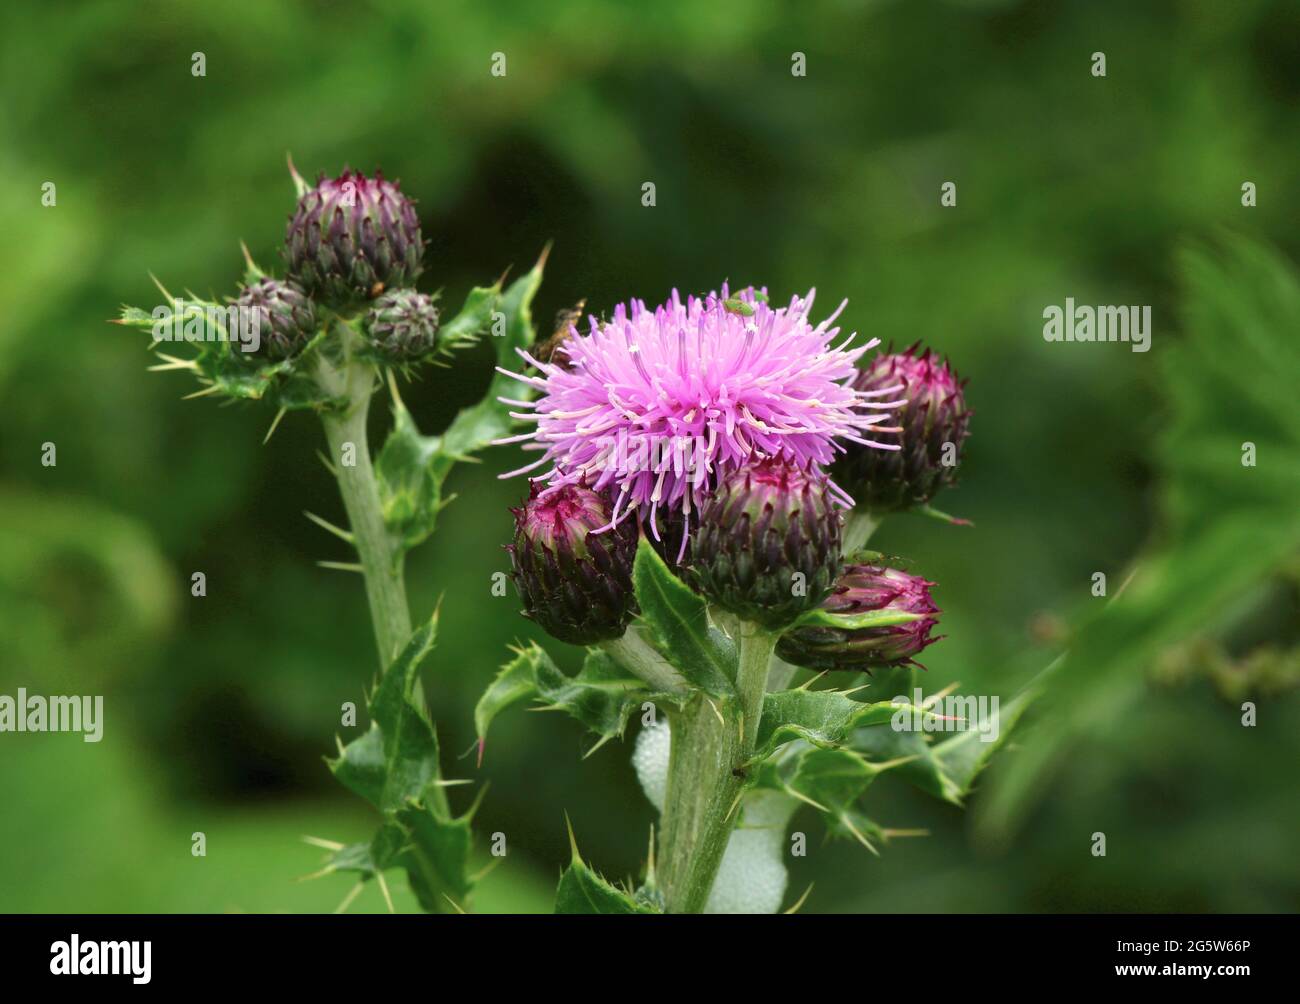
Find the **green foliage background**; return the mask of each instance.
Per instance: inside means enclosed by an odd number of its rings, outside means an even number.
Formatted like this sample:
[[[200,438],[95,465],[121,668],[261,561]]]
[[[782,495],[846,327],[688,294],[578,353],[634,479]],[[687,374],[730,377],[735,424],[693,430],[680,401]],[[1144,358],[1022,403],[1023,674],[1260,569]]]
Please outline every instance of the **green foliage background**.
[[[826,310],[847,296],[846,326],[903,345],[920,338],[956,361],[976,413],[961,485],[940,504],[975,521],[972,531],[906,517],[888,522],[876,540],[937,582],[947,638],[928,653],[925,685],[1009,696],[1056,653],[1061,627],[1079,623],[1089,642],[1062,667],[1060,693],[961,814],[886,777],[872,788],[873,819],[934,834],[892,844],[878,860],[851,843],[827,843],[812,812],[798,817],[811,853],[791,863],[793,895],[816,882],[807,909],[831,911],[1026,910],[1293,910],[1300,904],[1300,709],[1283,658],[1255,685],[1231,669],[1218,689],[1196,669],[1210,644],[1232,657],[1297,645],[1296,302],[1284,295],[1300,253],[1295,123],[1300,104],[1300,7],[1286,2],[692,2],[202,3],[95,0],[74,5],[8,4],[0,37],[0,230],[0,692],[104,693],[105,740],[0,734],[0,910],[330,910],[348,889],[342,877],[297,883],[321,858],[299,835],[360,841],[374,824],[324,769],[343,700],[360,701],[375,668],[360,581],[313,565],[339,550],[301,511],[342,519],[313,418],[289,415],[266,447],[267,410],[178,400],[194,388],[182,374],[146,375],[146,341],[105,324],[122,302],[154,304],[150,269],[170,288],[226,296],[242,269],[238,241],[273,263],[292,201],[285,151],[307,172],[381,166],[417,198],[430,245],[423,284],[457,305],[471,286],[527,270],[547,240],[556,242],[534,313],[541,323],[585,296],[590,310],[738,281],[766,284],[778,299],[816,285]],[[505,448],[453,473],[439,534],[409,561],[416,621],[444,595],[438,647],[424,673],[450,776],[492,782],[474,827],[506,833],[510,854],[476,892],[477,910],[548,911],[568,850],[566,810],[584,856],[613,879],[638,872],[652,813],[617,742],[580,762],[592,739],[562,716],[514,714],[498,723],[476,770],[472,706],[515,640],[536,638],[513,598],[490,595],[522,482],[496,480],[520,455]],[[1044,343],[1041,310],[1070,295],[1081,303],[1153,305],[1153,350]],[[463,370],[430,372],[403,392],[420,428],[433,432],[488,385],[486,346]],[[1089,576],[1104,570],[1115,588],[1137,558],[1153,571],[1129,621],[1099,628]],[[1239,442],[1261,440],[1257,481],[1240,488]],[[1258,727],[1238,724],[1243,694],[1259,703]],[[939,184],[958,181],[958,207],[939,208]],[[807,53],[808,77],[790,76],[792,51]],[[207,574],[207,598],[188,595],[194,570]],[[1107,53],[1107,78],[1089,75],[1094,50]],[[507,77],[488,75],[494,51],[507,53]],[[1258,208],[1240,206],[1245,180],[1258,185]],[[207,834],[207,857],[190,856],[192,832]],[[1093,832],[1107,833],[1108,857],[1090,855]],[[44,442],[57,443],[58,467],[40,466]],[[656,182],[657,207],[641,206],[642,182]],[[40,206],[43,182],[57,184],[57,207]],[[192,52],[206,53],[207,77],[190,75]],[[384,908],[372,886],[352,908]],[[579,653],[548,644],[573,672]]]

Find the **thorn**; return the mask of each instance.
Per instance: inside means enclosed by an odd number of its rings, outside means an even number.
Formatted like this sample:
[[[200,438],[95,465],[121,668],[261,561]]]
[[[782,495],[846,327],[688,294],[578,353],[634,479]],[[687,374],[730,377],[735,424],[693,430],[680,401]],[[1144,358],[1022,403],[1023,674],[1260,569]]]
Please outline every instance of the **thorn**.
[[[959,685],[959,681],[954,681],[924,700],[921,706],[922,710],[928,710],[945,697],[956,690]]]
[[[377,870],[375,875],[386,903],[389,914],[395,914],[396,912],[386,881],[382,872]]]
[[[503,858],[493,858],[487,865],[478,872],[470,876],[470,881],[472,885],[477,885],[489,874],[502,863]]]
[[[466,911],[448,895],[445,892],[442,897],[455,909],[458,914],[465,915]]]
[[[219,389],[214,383],[202,389],[182,397],[181,400],[190,400],[219,393]]]
[[[719,722],[721,724],[725,727],[725,722],[723,717],[714,703],[709,697],[705,696],[705,699],[713,711]]]
[[[476,767],[481,768],[485,749],[485,735],[477,739],[477,756]]]
[[[304,516],[317,525],[349,544],[354,543],[354,535],[349,531],[337,526],[309,511],[304,511]]]
[[[655,843],[655,828],[652,821],[649,828],[649,840],[647,861],[646,882],[645,884],[653,888],[655,884],[656,876]]]
[[[538,271],[543,271],[554,244],[553,240],[548,240],[543,249],[534,267]]]
[[[887,838],[902,837],[929,837],[931,832],[927,829],[884,829],[880,832]]]
[[[469,785],[474,783],[472,779],[439,779],[431,783],[438,787],[447,787]]]
[[[916,760],[920,758],[921,754],[915,754],[876,763],[862,759],[875,773],[883,772]]]
[[[787,786],[785,790],[793,797],[811,806],[819,811],[829,814],[831,810],[827,807],[822,805],[803,793],[792,787]]]
[[[470,807],[466,811],[462,817],[467,821],[471,821],[481,806],[490,787],[490,782],[483,784]]]
[[[614,737],[612,733],[602,736],[580,759],[585,760],[588,758]]]
[[[163,295],[170,305],[170,304],[174,303],[174,297],[163,286],[158,278],[151,272],[149,274],[151,279]]]
[[[309,190],[309,186],[300,175],[293,161],[291,153],[286,152],[286,157],[287,165],[299,197]]]
[[[338,478],[338,473],[337,469],[329,459],[317,449],[316,454],[326,468],[334,477]]]
[[[579,853],[571,821],[566,810],[564,815],[569,838],[572,857],[572,862],[580,864],[583,863]]]
[[[724,817],[724,822],[731,819],[734,814],[741,803],[744,795],[744,790],[738,792],[732,804]]]
[[[298,877],[295,881],[302,882],[318,879],[334,873],[338,869],[332,863],[315,872]]]
[[[811,883],[794,905],[783,912],[787,915],[792,915],[798,912],[803,906],[810,894],[813,888],[813,884]]]
[[[916,513],[945,522],[951,525],[973,527],[974,523],[971,521],[953,516],[938,510],[928,505],[924,505],[913,509]]]
[[[315,837],[308,835],[304,835],[300,838],[307,844],[331,851],[336,852],[344,848],[344,844]]]
[[[253,273],[259,276],[263,275],[262,270],[256,264],[252,258],[249,250],[245,242],[241,240],[240,246],[247,268]]]
[[[287,412],[287,408],[281,407],[272,422],[261,444],[266,445],[278,427],[281,420]]]
[[[795,690],[808,690],[813,684],[817,682],[826,675],[827,671],[822,671],[799,686]]]
[[[391,368],[387,370],[387,379],[388,387],[394,403],[394,410],[400,409],[405,411],[405,407],[400,395],[395,373]]]
[[[847,827],[852,835],[869,851],[875,856],[879,858],[879,853],[864,835],[853,824],[847,813],[840,815],[840,822]]]
[[[194,370],[198,369],[197,364],[192,360],[187,360],[167,355],[162,353],[158,353],[158,357],[167,361],[163,364],[158,364],[153,366],[147,367],[147,372],[157,372],[181,369]]]
[[[328,569],[360,573],[364,574],[364,569],[362,565],[358,563],[352,563],[329,561],[319,561],[315,563],[320,567]]]
[[[359,881],[345,897],[338,907],[334,911],[335,914],[344,914],[348,908],[362,890],[364,882]]]

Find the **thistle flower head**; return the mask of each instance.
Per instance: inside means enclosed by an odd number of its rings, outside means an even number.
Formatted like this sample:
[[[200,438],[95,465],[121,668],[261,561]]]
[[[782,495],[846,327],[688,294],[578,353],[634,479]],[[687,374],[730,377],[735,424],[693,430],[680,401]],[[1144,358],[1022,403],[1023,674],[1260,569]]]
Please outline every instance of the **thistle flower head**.
[[[864,669],[908,663],[928,645],[940,639],[930,636],[940,611],[929,593],[933,583],[894,568],[875,564],[848,564],[843,570],[821,608],[834,617],[846,617],[846,626],[805,626],[788,632],[778,641],[777,654],[789,663],[815,669]],[[873,611],[888,611],[918,615],[918,619],[897,625],[857,628],[847,626],[849,617]]]
[[[767,459],[756,465],[731,472],[708,501],[692,543],[691,583],[715,604],[743,618],[774,629],[783,627],[826,597],[840,568],[841,520],[831,501],[825,476],[806,474],[799,466],[777,459]]]
[[[512,510],[516,524],[514,541],[510,548],[515,582],[524,604],[524,613],[559,640],[582,645],[620,637],[636,608],[631,579],[632,565],[639,535],[637,523],[630,521],[608,532],[598,532],[610,523],[611,507],[607,495],[577,484],[567,484],[545,493],[534,483],[524,506]]]
[[[315,308],[310,298],[293,282],[264,277],[244,286],[235,300],[236,305],[255,314],[260,340],[259,354],[275,359],[285,359],[297,353],[313,336],[316,324]]]
[[[369,343],[377,355],[388,362],[402,362],[416,360],[431,353],[435,348],[439,322],[439,312],[431,296],[409,289],[395,289],[382,294],[366,316],[365,330]]]
[[[905,402],[895,414],[894,430],[881,429],[882,440],[902,447],[895,451],[882,451],[850,446],[832,469],[832,476],[866,508],[882,514],[928,503],[941,489],[955,483],[962,443],[968,435],[970,413],[963,394],[963,383],[945,361],[917,344],[903,352],[876,356],[857,378],[854,387],[867,392],[885,387],[900,388],[898,395]]]
[[[809,320],[815,294],[794,298],[784,307],[770,307],[764,292],[746,289],[734,294],[724,285],[721,292],[683,302],[675,291],[668,302],[651,310],[638,300],[617,307],[609,321],[591,320],[589,334],[565,341],[565,365],[539,361],[521,352],[539,375],[519,377],[541,393],[534,402],[509,401],[520,408],[515,417],[535,423],[535,429],[510,441],[529,441],[523,448],[542,451],[543,457],[514,474],[550,465],[537,479],[556,485],[582,480],[613,493],[615,522],[635,506],[656,534],[659,508],[679,509],[689,517],[700,508],[710,491],[735,471],[771,458],[816,475],[842,450],[838,437],[870,448],[872,427],[888,418],[890,388],[861,391],[852,386],[857,359],[877,341],[850,349],[833,323],[839,311],[816,324]],[[852,504],[840,491],[839,501]]]
[[[377,171],[373,178],[347,169],[337,178],[324,178],[301,196],[286,231],[285,246],[289,272],[307,292],[334,306],[344,306],[376,297],[386,289],[411,284],[420,273],[424,244],[413,202]]]

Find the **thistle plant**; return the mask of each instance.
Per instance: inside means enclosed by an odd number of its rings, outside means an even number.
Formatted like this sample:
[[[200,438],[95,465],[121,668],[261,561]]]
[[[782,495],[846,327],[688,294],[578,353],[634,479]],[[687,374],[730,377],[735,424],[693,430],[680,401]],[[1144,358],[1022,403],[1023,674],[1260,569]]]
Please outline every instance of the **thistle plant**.
[[[633,761],[645,793],[660,814],[639,884],[611,885],[575,852],[556,894],[559,912],[776,912],[786,899],[785,832],[796,812],[810,807],[826,816],[830,832],[855,839],[871,851],[910,830],[879,825],[862,812],[861,798],[877,775],[894,771],[935,796],[959,805],[1011,723],[989,744],[962,730],[936,742],[929,727],[952,721],[927,700],[911,704],[918,655],[932,642],[939,614],[929,582],[862,548],[885,514],[912,508],[928,513],[932,496],[955,479],[955,450],[967,434],[969,412],[957,379],[928,352],[869,356],[879,343],[841,336],[834,314],[815,323],[813,293],[774,307],[764,289],[720,290],[650,308],[635,300],[566,333],[562,355],[518,351],[518,362],[501,370],[535,394],[506,402],[529,429],[502,440],[542,455],[511,475],[531,474],[511,551],[524,613],[559,641],[587,646],[581,671],[567,677],[538,644],[520,647],[482,698],[475,714],[481,742],[503,708],[531,698],[568,711],[598,736],[596,747],[623,735],[633,714],[642,718]],[[837,673],[832,687],[790,686],[799,666]]]
[[[474,882],[470,867],[471,821],[476,803],[457,815],[450,805],[438,741],[417,671],[434,644],[438,612],[413,625],[405,589],[404,564],[407,553],[430,537],[447,502],[442,486],[454,465],[512,432],[511,406],[497,400],[529,397],[528,383],[499,374],[482,401],[460,412],[441,436],[421,435],[399,395],[398,378],[428,364],[455,366],[462,350],[490,331],[500,362],[534,343],[530,304],[540,282],[545,258],[506,288],[499,282],[470,290],[461,310],[444,322],[432,297],[416,290],[425,244],[415,204],[394,181],[349,170],[309,186],[289,164],[297,196],[285,234],[282,275],[271,275],[244,250],[245,269],[236,294],[225,304],[188,294],[177,298],[158,283],[164,302],[152,311],[126,306],[116,322],[151,332],[159,370],[188,370],[203,386],[193,395],[267,404],[274,410],[267,439],[289,411],[312,411],[321,419],[328,449],[326,465],[336,478],[348,525],[342,527],[313,512],[306,515],[354,552],[349,560],[320,562],[325,567],[361,574],[378,654],[379,678],[368,694],[370,727],[327,761],[338,781],[373,805],[381,819],[371,841],[348,845],[320,839],[328,855],[320,874],[346,871],[358,879],[345,905],[363,884],[374,879],[392,907],[385,872],[403,870],[421,906],[428,911],[466,910]],[[366,420],[375,392],[387,387],[393,421],[380,449],[371,455]]]

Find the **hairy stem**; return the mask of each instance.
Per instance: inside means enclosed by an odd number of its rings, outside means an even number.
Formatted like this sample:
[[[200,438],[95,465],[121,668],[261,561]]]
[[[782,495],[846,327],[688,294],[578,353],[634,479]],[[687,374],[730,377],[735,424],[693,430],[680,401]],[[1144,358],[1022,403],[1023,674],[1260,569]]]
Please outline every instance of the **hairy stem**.
[[[362,568],[381,668],[386,668],[409,640],[412,630],[404,583],[403,558],[385,527],[378,489],[367,443],[366,422],[375,374],[372,365],[350,360],[343,370],[332,373],[349,401],[342,412],[324,414],[323,421],[333,466]]]
[[[677,670],[662,657],[641,635],[635,626],[629,626],[624,635],[616,640],[603,642],[601,646],[620,664],[659,691],[684,691],[687,683]]]
[[[853,510],[847,515],[842,536],[842,551],[846,556],[864,547],[880,523],[881,519],[864,510]]]
[[[667,911],[674,913],[697,913],[703,911],[736,821],[745,779],[743,768],[754,751],[771,657],[777,635],[752,624],[740,623],[738,632],[739,660],[735,695],[716,699],[698,693],[670,719],[672,740],[661,836],[660,865]]]

